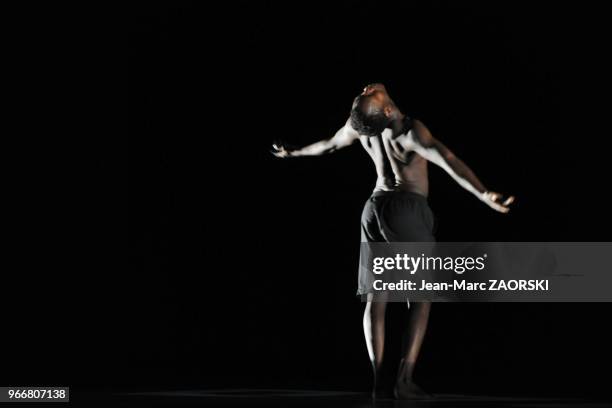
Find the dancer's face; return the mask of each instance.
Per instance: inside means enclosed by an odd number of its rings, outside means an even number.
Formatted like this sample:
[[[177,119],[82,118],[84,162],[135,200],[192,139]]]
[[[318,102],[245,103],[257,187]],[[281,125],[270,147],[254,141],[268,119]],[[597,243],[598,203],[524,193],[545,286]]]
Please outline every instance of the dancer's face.
[[[380,83],[372,83],[363,88],[362,96],[363,95],[367,96],[372,95],[377,93],[381,93],[386,94],[386,89],[384,85]]]
[[[374,83],[366,86],[363,90],[359,97],[365,112],[374,111],[388,111],[396,106],[390,97],[384,85],[380,83]]]

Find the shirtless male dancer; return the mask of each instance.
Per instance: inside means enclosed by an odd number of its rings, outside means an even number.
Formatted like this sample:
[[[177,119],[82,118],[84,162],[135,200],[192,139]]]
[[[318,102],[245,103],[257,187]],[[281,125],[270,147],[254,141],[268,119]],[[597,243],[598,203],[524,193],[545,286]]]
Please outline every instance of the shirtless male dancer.
[[[433,242],[433,215],[427,203],[428,189],[428,161],[440,166],[460,185],[496,211],[507,213],[514,197],[503,199],[501,194],[487,190],[469,167],[433,136],[422,122],[404,115],[397,107],[381,83],[367,85],[354,100],[349,118],[343,127],[332,137],[298,149],[291,149],[280,143],[273,144],[273,154],[280,158],[323,155],[350,145],[358,139],[371,158],[377,171],[377,182],[374,190],[364,207],[361,223],[361,242]],[[427,396],[413,381],[413,373],[427,326],[431,302],[412,302],[408,328],[393,392],[396,399],[421,398]],[[366,342],[374,373],[374,398],[387,396],[379,381],[384,354],[386,297],[385,293],[373,293],[372,288],[364,284],[367,279],[360,275],[357,295],[367,295],[363,324]]]

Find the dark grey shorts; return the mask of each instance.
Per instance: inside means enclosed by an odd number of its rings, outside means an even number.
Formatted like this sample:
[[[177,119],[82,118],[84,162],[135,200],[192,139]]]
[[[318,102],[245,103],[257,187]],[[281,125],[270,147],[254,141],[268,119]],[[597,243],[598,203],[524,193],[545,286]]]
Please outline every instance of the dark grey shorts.
[[[434,228],[434,216],[428,204],[426,197],[417,193],[401,191],[379,191],[373,193],[364,206],[361,219],[361,242],[428,242],[435,241],[433,234]]]
[[[434,231],[435,218],[428,204],[426,197],[417,193],[402,191],[377,191],[372,194],[365,204],[361,219],[361,242],[435,242]],[[372,290],[366,282],[370,281],[369,277],[361,276],[367,272],[366,268],[359,267],[359,278],[358,295],[364,294]]]

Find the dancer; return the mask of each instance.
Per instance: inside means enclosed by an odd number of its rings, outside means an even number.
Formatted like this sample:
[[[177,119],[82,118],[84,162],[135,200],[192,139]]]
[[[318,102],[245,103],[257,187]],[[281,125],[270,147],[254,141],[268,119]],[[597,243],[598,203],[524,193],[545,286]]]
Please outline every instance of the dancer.
[[[459,184],[491,208],[502,213],[507,213],[514,197],[503,198],[501,194],[487,190],[471,169],[443,144],[435,138],[421,121],[409,117],[401,112],[390,97],[384,85],[377,83],[366,86],[354,100],[349,117],[344,126],[332,137],[298,149],[291,149],[281,142],[273,144],[273,155],[281,158],[323,155],[351,145],[358,139],[371,158],[376,169],[377,179],[373,193],[364,206],[361,222],[361,242],[433,242],[433,214],[427,203],[429,188],[427,162],[431,162],[441,167]],[[428,396],[413,382],[413,373],[425,334],[431,306],[430,302],[412,302],[398,371],[393,390],[394,396],[398,399],[422,398]],[[385,293],[374,293],[361,267],[357,294],[367,296],[363,322],[366,343],[374,373],[374,398],[386,397],[385,389],[380,379],[385,347],[385,317],[387,298]]]

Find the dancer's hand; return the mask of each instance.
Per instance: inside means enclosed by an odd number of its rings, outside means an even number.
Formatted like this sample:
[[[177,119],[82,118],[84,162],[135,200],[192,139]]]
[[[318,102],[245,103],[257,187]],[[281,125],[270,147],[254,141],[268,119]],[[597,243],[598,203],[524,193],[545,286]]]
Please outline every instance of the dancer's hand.
[[[508,213],[510,209],[508,206],[515,200],[514,196],[510,196],[504,200],[504,198],[501,194],[494,192],[490,191],[486,191],[481,194],[481,200],[486,204],[495,210],[504,213]]]
[[[273,143],[271,153],[275,156],[280,158],[284,158],[291,157],[291,151],[284,143],[280,141],[275,141],[277,142]]]

